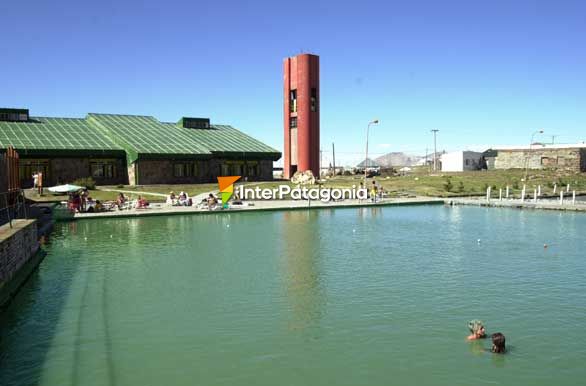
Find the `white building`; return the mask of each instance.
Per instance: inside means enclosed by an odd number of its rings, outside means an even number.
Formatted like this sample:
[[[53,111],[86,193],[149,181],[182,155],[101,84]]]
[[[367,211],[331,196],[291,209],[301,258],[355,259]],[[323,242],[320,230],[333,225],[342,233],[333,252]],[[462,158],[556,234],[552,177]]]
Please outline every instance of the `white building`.
[[[477,170],[481,168],[481,163],[482,153],[478,152],[470,151],[458,151],[442,154],[440,158],[441,160],[441,170],[445,172],[459,172],[471,170]]]

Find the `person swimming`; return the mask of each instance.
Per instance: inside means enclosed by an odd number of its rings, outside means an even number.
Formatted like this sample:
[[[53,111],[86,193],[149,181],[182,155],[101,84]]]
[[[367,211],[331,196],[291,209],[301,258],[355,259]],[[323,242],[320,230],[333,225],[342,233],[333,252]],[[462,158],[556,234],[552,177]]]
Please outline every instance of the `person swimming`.
[[[468,336],[467,339],[470,340],[482,339],[486,337],[486,335],[485,328],[482,321],[478,320],[473,320],[468,323],[468,328],[470,329],[471,335]]]
[[[491,335],[492,341],[492,345],[491,352],[496,353],[505,353],[505,341],[506,341],[505,337],[502,333],[498,332]]]

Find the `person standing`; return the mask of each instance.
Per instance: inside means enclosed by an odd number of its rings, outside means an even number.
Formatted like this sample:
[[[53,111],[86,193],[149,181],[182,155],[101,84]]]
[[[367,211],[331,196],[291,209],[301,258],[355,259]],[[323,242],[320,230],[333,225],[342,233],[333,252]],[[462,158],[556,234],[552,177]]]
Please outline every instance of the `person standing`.
[[[37,189],[38,183],[38,172],[34,172],[33,176],[32,174],[33,182],[33,189],[32,187],[33,192]]]
[[[37,180],[37,184],[38,194],[41,195],[43,194],[43,173],[41,172],[37,172],[38,179]]]
[[[378,191],[378,188],[376,184],[376,181],[373,180],[372,182],[371,195],[372,202],[374,202],[375,204],[376,200]]]

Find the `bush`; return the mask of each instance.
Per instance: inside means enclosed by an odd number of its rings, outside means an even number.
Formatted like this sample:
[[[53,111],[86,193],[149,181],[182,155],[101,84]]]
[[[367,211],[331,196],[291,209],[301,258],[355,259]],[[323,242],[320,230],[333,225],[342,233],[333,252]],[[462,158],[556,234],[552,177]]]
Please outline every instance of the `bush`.
[[[393,176],[397,174],[397,171],[392,167],[389,167],[385,168],[381,168],[380,173],[381,176]]]
[[[465,190],[464,183],[461,181],[460,181],[457,188],[457,192],[459,193],[463,193]]]
[[[91,177],[84,177],[86,178],[81,178],[77,179],[72,182],[73,185],[77,185],[85,187],[90,190],[94,190],[96,186],[96,184],[95,180]]]
[[[125,187],[123,184],[120,184],[116,186],[116,188],[121,189]]]
[[[518,181],[514,181],[512,187],[513,189],[517,190],[519,189],[519,185]]]
[[[451,178],[447,176],[446,181],[444,184],[444,190],[448,192],[451,192],[453,188],[453,183],[452,185]]]

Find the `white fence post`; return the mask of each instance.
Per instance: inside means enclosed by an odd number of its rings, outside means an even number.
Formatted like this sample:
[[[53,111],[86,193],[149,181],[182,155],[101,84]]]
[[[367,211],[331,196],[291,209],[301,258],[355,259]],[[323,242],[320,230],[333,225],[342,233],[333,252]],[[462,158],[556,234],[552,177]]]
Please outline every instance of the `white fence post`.
[[[534,189],[533,202],[536,203],[537,201],[537,191],[538,190]]]
[[[490,185],[488,188],[487,186],[486,197],[487,202],[490,202],[491,189]]]
[[[499,201],[502,201],[502,192],[503,194],[502,188],[499,188]]]
[[[570,184],[567,184],[566,192],[569,193],[570,189]]]
[[[506,189],[505,197],[508,199],[509,197],[509,187],[507,184]]]
[[[575,205],[576,197],[576,192],[577,191],[573,190],[572,195],[572,205]]]
[[[540,196],[541,196],[541,185],[538,185],[538,190],[537,195]]]
[[[524,184],[522,189],[521,196],[521,200],[523,203],[525,198],[526,192],[526,185]]]
[[[554,183],[553,192],[553,194],[556,194],[557,189],[557,185],[558,184]]]
[[[562,189],[560,192],[560,205],[563,205],[564,193]]]

